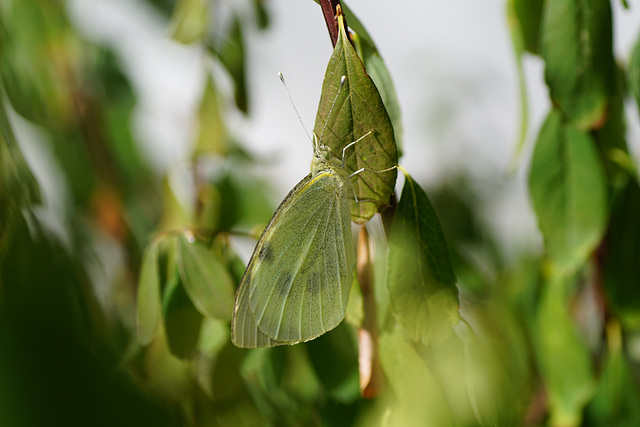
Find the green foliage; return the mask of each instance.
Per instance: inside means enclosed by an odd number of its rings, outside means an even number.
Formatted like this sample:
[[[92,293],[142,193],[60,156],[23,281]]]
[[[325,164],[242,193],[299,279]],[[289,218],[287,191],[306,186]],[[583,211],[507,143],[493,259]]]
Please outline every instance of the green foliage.
[[[554,269],[561,273],[574,273],[584,262],[599,243],[603,233],[606,219],[607,202],[604,175],[595,145],[590,135],[564,123],[560,113],[552,110],[542,127],[534,150],[529,180],[532,200],[539,222],[540,229],[543,235],[547,252]]]
[[[540,55],[552,106],[533,146],[528,185],[543,244],[541,251],[507,253],[482,216],[484,194],[476,189],[465,171],[426,191],[406,170],[399,200],[395,198],[396,168],[402,134],[399,103],[390,74],[371,35],[352,10],[343,5],[351,33],[337,16],[340,36],[326,70],[314,131],[340,160],[344,146],[347,169],[356,188],[350,211],[360,230],[357,265],[345,322],[315,340],[291,346],[242,350],[231,343],[230,326],[235,291],[245,271],[240,242],[257,236],[274,212],[268,184],[257,174],[259,161],[246,151],[227,113],[250,114],[252,101],[247,66],[253,34],[269,25],[268,3],[253,0],[240,7],[201,0],[147,0],[170,40],[197,47],[204,57],[202,91],[190,118],[195,127],[188,160],[155,174],[131,125],[140,97],[128,81],[134,71],[121,65],[118,50],[84,40],[62,0],[7,0],[0,2],[0,396],[0,424],[12,426],[55,425],[232,425],[627,426],[640,425],[637,339],[640,335],[640,188],[635,160],[627,148],[627,100],[632,93],[640,106],[640,38],[628,64],[617,65],[613,55],[611,3],[603,0],[508,0],[507,16],[519,69],[522,98],[521,144],[525,142],[528,118],[523,56]],[[35,126],[40,136],[34,143],[23,129]],[[405,141],[405,153],[421,141]]]

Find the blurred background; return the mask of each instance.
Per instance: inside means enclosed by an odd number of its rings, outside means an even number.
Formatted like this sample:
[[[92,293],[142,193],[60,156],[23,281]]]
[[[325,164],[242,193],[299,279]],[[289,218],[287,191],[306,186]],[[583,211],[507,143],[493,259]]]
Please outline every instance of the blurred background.
[[[276,74],[282,71],[295,104],[308,130],[313,126],[325,69],[333,48],[319,6],[312,1],[96,0],[0,0],[3,151],[0,214],[0,424],[10,426],[53,425],[344,425],[393,420],[393,402],[413,393],[397,391],[375,403],[360,398],[357,383],[357,350],[353,330],[340,329],[329,338],[296,347],[246,353],[228,344],[228,319],[207,319],[178,285],[162,303],[166,338],[141,345],[136,337],[138,284],[147,249],[158,242],[160,271],[169,261],[157,236],[185,225],[251,234],[265,225],[278,203],[309,170],[312,148]],[[537,374],[531,327],[540,291],[536,286],[542,241],[526,187],[530,152],[550,104],[542,59],[529,54],[522,58],[528,108],[524,150],[516,155],[523,120],[516,62],[504,0],[441,2],[351,0],[347,3],[373,37],[394,81],[403,127],[395,130],[404,155],[400,162],[429,193],[445,229],[461,291],[462,311],[487,345],[487,364],[465,365],[471,374],[442,386],[461,366],[443,362],[451,348],[420,356],[442,367],[436,380],[420,377],[427,387],[416,392],[461,413],[450,425],[543,425],[549,421],[547,398]],[[626,340],[631,368],[620,367],[608,386],[617,393],[591,405],[586,419],[574,418],[576,405],[568,404],[567,425],[634,425],[640,406],[637,383],[618,383],[640,360],[640,333]],[[622,64],[628,63],[640,28],[640,10],[612,0],[615,57]],[[593,359],[602,360],[604,319],[598,317],[597,297],[578,298],[573,314]],[[237,281],[256,241],[235,235],[217,249],[226,255],[231,278]],[[496,380],[486,382],[489,403],[456,394],[457,387],[476,373],[486,367]],[[640,121],[635,102],[625,103],[629,150],[636,165],[640,159]],[[623,408],[628,416],[617,424],[602,424],[603,416]],[[434,425],[446,425],[439,415],[420,414]],[[179,281],[168,272],[159,279]],[[589,397],[599,389],[591,383]]]

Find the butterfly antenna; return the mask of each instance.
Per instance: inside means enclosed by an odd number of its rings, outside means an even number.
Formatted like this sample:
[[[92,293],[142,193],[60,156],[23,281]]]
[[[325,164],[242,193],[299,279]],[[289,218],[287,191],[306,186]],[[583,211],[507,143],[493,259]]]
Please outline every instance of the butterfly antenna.
[[[319,140],[322,141],[323,136],[326,129],[328,125],[329,118],[331,115],[336,103],[342,89],[346,81],[346,77],[347,76],[343,75],[340,80],[340,86],[333,101],[324,124]]]
[[[311,141],[313,145],[314,143],[308,132],[308,131],[294,103],[289,91],[283,75],[280,71],[278,74],[281,81],[287,94],[289,100],[307,136],[310,141]]]

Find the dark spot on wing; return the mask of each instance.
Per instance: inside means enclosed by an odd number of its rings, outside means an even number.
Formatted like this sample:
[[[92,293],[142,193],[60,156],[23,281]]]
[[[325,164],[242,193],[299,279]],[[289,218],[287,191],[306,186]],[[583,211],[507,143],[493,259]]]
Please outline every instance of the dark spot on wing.
[[[273,258],[273,251],[270,245],[269,245],[265,243],[260,250],[260,251],[258,255],[260,261],[264,261],[268,262],[272,260]]]
[[[291,287],[292,281],[292,274],[289,272],[285,273],[282,273],[278,279],[277,280],[276,284],[277,288],[277,292],[281,295],[285,296],[288,294]]]

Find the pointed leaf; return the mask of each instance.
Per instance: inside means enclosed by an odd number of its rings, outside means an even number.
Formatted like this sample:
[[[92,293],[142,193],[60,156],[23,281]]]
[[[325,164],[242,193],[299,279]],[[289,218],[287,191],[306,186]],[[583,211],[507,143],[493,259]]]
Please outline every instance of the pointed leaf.
[[[364,136],[358,143],[346,150],[346,170],[351,173],[362,168],[374,171],[380,171],[397,165],[397,150],[392,125],[379,93],[345,34],[341,16],[339,16],[340,35],[326,71],[314,131],[321,139],[322,143],[330,147],[336,157],[341,158],[344,146]],[[397,173],[395,169],[387,172],[362,172],[352,178],[359,203],[351,202],[352,221],[362,224],[369,220],[379,208],[387,204],[394,187]],[[341,77],[346,75],[346,81],[340,90]]]
[[[348,8],[346,4],[342,4],[343,9],[351,30],[355,31],[354,41],[358,54],[363,60],[367,72],[373,81],[381,96],[384,105],[393,125],[396,144],[399,152],[398,157],[401,156],[403,129],[399,104],[394,86],[389,71],[374,42],[364,26],[353,12]]]
[[[201,314],[208,317],[212,317],[224,320],[230,320],[234,301],[234,287],[233,280],[222,261],[203,245],[197,242],[190,232],[180,233],[178,240],[177,263],[179,271],[187,293]]]
[[[607,201],[603,168],[593,141],[590,135],[563,123],[561,114],[555,110],[550,113],[541,130],[534,150],[529,180],[529,185],[534,208],[545,243],[547,253],[555,268],[563,271],[574,272],[592,252],[601,239],[606,219]]]
[[[605,119],[609,95],[612,95],[615,67],[612,50],[611,6],[609,1],[595,0],[551,0],[546,3],[545,7],[541,39],[541,52],[546,63],[545,78],[549,87],[552,100],[572,123],[581,129],[590,129],[599,127]]]
[[[157,331],[161,318],[161,301],[158,259],[159,255],[158,247],[158,243],[154,241],[147,248],[143,257],[137,295],[137,329],[139,342],[143,345],[148,345],[153,339]]]
[[[223,45],[218,48],[213,48],[215,53],[227,70],[234,83],[234,97],[237,108],[244,113],[248,113],[248,98],[246,68],[246,62],[245,43],[241,25],[242,21],[236,16],[234,16],[232,25],[228,33],[223,40]]]
[[[221,114],[218,96],[218,91],[211,75],[208,74],[205,89],[198,112],[199,128],[194,154],[200,154],[205,153],[217,155],[224,155],[228,153],[227,140],[227,132],[224,120]]]
[[[206,0],[178,0],[172,15],[172,26],[173,24],[172,38],[181,43],[188,44],[195,42],[201,39],[207,30],[207,25],[210,2]]]
[[[405,172],[405,182],[392,224],[389,239],[389,248],[387,262],[387,287],[392,310],[399,322],[414,340],[426,343],[439,340],[451,332],[451,326],[457,324],[459,317],[458,290],[444,234],[436,213],[423,189]]]

